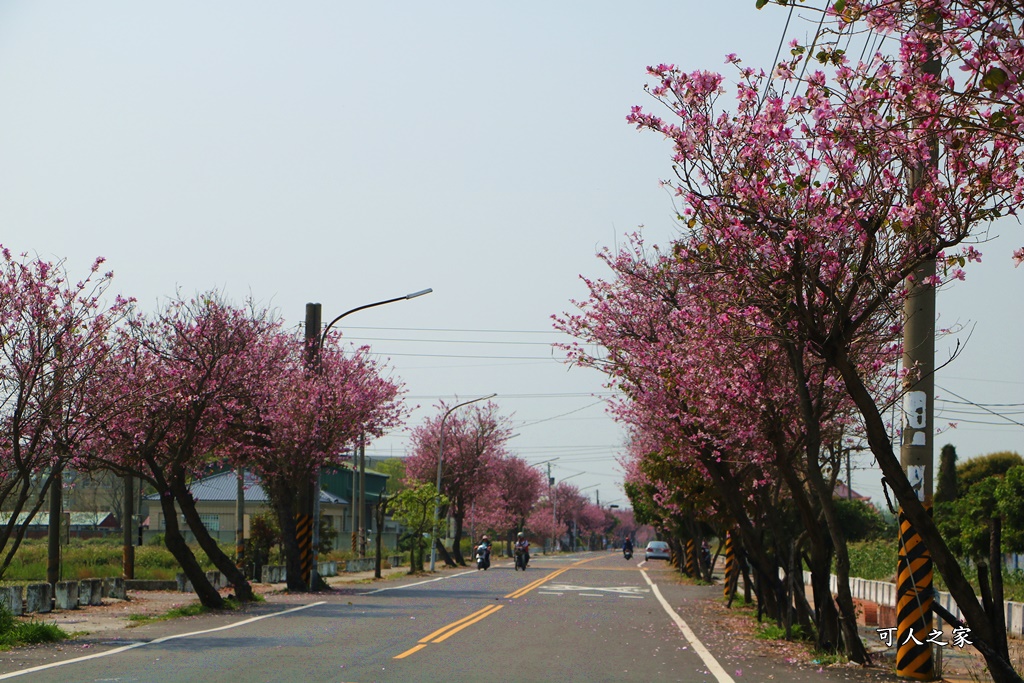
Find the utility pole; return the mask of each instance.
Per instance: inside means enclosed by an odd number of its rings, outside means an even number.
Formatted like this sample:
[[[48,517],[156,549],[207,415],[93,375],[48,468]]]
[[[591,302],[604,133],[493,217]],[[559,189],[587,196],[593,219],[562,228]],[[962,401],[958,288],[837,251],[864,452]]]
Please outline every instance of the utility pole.
[[[368,526],[366,520],[365,495],[365,434],[360,438],[359,488],[359,518],[360,522],[359,535],[359,555],[361,558],[366,556],[366,527]]]
[[[557,528],[557,501],[556,492],[554,486],[554,480],[551,474],[551,465],[548,463],[548,473],[549,495],[552,501],[553,517],[552,546],[552,552],[557,553],[557,548],[556,546],[558,537]]]
[[[316,485],[317,476],[305,484],[299,492],[295,513],[296,535],[299,551],[301,580],[311,591],[315,586],[313,550],[318,541],[318,524],[314,523],[314,504],[319,495]],[[315,371],[319,360],[321,333],[321,303],[306,303],[304,336],[306,347],[306,363],[310,371]]]
[[[245,471],[243,467],[237,467],[236,507],[235,513],[236,519],[236,564],[240,569],[244,569],[244,511],[245,507],[244,484]]]
[[[47,582],[53,586],[60,580],[61,550],[62,495],[62,472],[58,470],[51,475],[51,481],[49,487],[49,510],[47,568]]]
[[[132,523],[134,516],[134,499],[135,495],[133,477],[127,474],[124,478],[123,512],[122,516],[123,538],[123,573],[126,580],[134,579],[134,562],[135,556]]]
[[[933,489],[934,364],[936,291],[933,282],[937,263],[932,259],[920,264],[906,284],[908,294],[904,302],[903,397],[903,425],[900,460],[908,479],[926,510],[931,514]],[[934,600],[932,559],[920,536],[907,519],[901,506],[899,513],[899,538],[897,580],[897,643],[896,673],[898,677],[929,681],[935,678],[932,647],[928,639],[933,625],[932,606]],[[933,136],[929,142],[930,158],[911,173],[910,184],[911,193],[922,184],[925,176],[938,165],[938,142]],[[931,239],[934,218],[921,218],[914,229],[918,240]],[[941,75],[941,65],[932,48],[922,71],[938,80]],[[930,21],[921,15],[920,21]]]

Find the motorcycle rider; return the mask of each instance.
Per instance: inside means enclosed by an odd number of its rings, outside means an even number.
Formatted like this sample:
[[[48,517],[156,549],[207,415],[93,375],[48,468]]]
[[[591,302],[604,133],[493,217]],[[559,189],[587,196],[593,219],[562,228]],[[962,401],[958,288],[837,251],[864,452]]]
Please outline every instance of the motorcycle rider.
[[[633,544],[631,538],[627,537],[623,544],[623,552],[624,556],[627,556],[627,560],[633,553]]]
[[[519,532],[517,538],[515,545],[515,551],[523,553],[524,557],[523,567],[526,567],[530,559],[529,550],[530,545],[523,532]]]
[[[477,548],[477,552],[483,552],[484,558],[489,565],[489,558],[491,550],[491,542],[487,534],[482,536],[481,541]]]

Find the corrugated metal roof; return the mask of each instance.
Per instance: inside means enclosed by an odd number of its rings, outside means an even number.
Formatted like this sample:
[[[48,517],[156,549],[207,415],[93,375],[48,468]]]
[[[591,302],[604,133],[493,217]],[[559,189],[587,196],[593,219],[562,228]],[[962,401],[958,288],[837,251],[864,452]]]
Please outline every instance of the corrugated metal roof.
[[[76,512],[69,512],[71,526],[98,526],[112,517],[112,513]],[[41,526],[49,526],[49,513],[40,512],[35,515],[32,520],[32,525]],[[11,512],[0,513],[0,525],[7,525],[11,519]],[[19,514],[16,523],[23,526],[29,514],[24,512]]]
[[[190,485],[189,489],[195,499],[200,502],[223,501],[235,501],[237,497],[237,474],[231,470],[197,480]],[[268,497],[261,484],[260,480],[252,473],[246,470],[244,484],[244,497],[246,501],[253,502],[269,503]],[[320,490],[320,502],[331,504],[348,504],[348,501],[325,490]],[[144,498],[147,500],[159,500],[159,494],[152,494]]]

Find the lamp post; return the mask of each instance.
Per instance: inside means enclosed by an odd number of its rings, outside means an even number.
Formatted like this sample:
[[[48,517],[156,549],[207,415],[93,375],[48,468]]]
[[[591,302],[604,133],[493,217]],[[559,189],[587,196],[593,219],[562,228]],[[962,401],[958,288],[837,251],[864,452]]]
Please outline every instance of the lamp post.
[[[307,357],[310,367],[315,368],[319,363],[321,350],[332,327],[346,316],[359,311],[400,301],[412,299],[433,292],[432,287],[412,293],[356,307],[345,312],[335,318],[320,332],[321,307],[320,303],[307,303],[306,310],[305,332],[307,347]],[[309,585],[311,589],[318,581],[317,571],[320,513],[320,472],[318,468],[315,480],[312,484],[313,491],[309,493],[312,504],[312,529],[310,545],[312,562]],[[361,468],[365,470],[365,455],[361,455]],[[301,509],[309,509],[307,505]],[[362,521],[363,514],[358,518]]]
[[[444,439],[445,434],[444,425],[449,415],[459,408],[469,404],[495,397],[496,393],[490,395],[481,397],[460,403],[454,406],[447,411],[442,418],[440,426],[440,436],[434,512],[431,542],[430,572],[435,571],[437,538],[440,504],[440,494],[442,474]]]
[[[557,489],[554,483],[554,479],[549,476],[549,482],[552,489],[553,524],[552,553],[557,552],[558,535],[557,524]],[[579,472],[579,473],[563,478],[563,482],[574,477],[584,474],[586,472]]]

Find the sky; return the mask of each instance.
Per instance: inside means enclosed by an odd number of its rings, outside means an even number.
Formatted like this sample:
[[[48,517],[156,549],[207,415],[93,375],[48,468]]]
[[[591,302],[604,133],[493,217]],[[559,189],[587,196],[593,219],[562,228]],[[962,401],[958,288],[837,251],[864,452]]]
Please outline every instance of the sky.
[[[783,38],[803,37],[812,26],[778,7],[755,10],[753,0],[647,2],[389,3],[227,1],[159,3],[8,0],[0,8],[0,243],[14,251],[64,260],[71,274],[84,274],[97,255],[115,272],[114,288],[151,312],[168,296],[218,289],[239,303],[249,296],[299,327],[308,301],[322,303],[324,322],[355,307],[432,287],[433,294],[349,315],[338,327],[349,342],[370,344],[408,391],[409,425],[369,444],[370,456],[404,456],[409,430],[435,411],[440,399],[452,403],[491,394],[513,424],[511,451],[604,504],[626,505],[618,462],[625,436],[605,412],[607,393],[600,373],[566,366],[550,344],[567,339],[552,329],[551,320],[587,294],[580,277],[607,274],[594,254],[640,229],[649,242],[664,243],[675,234],[672,202],[658,182],[671,172],[667,143],[624,122],[632,104],[648,104],[646,66],[666,62],[688,69],[725,70],[724,54],[737,52],[748,65],[770,65]],[[959,339],[964,346],[955,362],[938,373],[940,422],[958,419],[959,426],[936,437],[937,446],[953,442],[961,459],[1000,450],[1024,451],[1024,374],[1017,349],[1024,332],[1018,296],[1023,270],[1014,271],[1008,254],[1024,241],[1018,223],[1005,220],[966,283],[939,294],[940,326],[964,326],[939,344],[940,363]],[[854,461],[853,488],[881,499],[878,470],[863,454]]]

